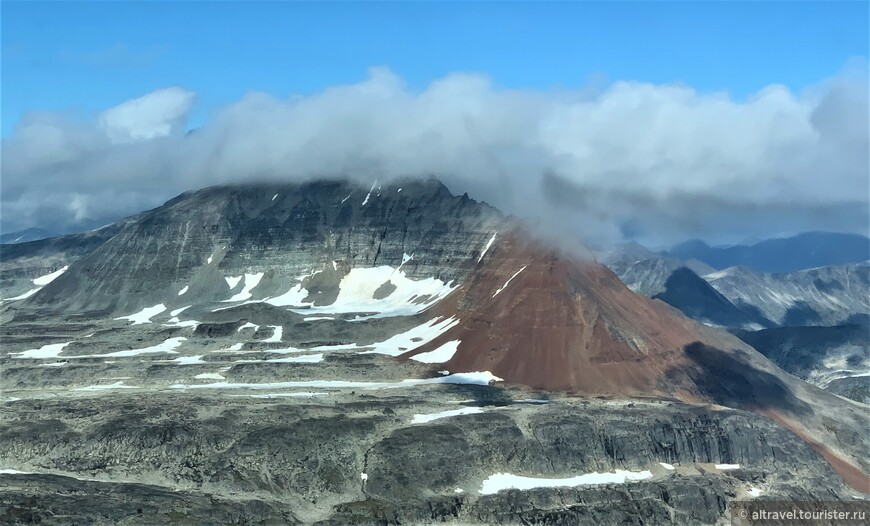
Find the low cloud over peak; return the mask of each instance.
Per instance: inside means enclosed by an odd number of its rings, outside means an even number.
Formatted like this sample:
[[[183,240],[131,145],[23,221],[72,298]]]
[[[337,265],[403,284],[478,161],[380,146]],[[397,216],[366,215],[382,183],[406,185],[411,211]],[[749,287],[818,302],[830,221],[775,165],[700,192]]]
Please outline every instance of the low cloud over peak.
[[[107,110],[91,123],[74,122],[54,113],[27,114],[2,147],[2,230],[31,226],[72,229],[87,222],[110,220],[160,203],[180,192],[213,184],[259,179],[297,180],[339,175],[357,178],[368,184],[374,178],[437,174],[455,192],[465,192],[519,215],[536,217],[553,232],[594,242],[616,241],[628,234],[653,243],[699,236],[710,238],[761,236],[806,229],[865,230],[868,208],[868,89],[866,64],[799,94],[773,84],[745,100],[734,100],[725,93],[703,94],[685,86],[620,81],[603,88],[544,92],[500,89],[482,74],[451,74],[418,92],[407,88],[400,77],[384,68],[373,69],[363,83],[329,88],[318,94],[281,99],[255,92],[217,111],[195,134],[181,133],[196,95],[179,87],[159,90]]]

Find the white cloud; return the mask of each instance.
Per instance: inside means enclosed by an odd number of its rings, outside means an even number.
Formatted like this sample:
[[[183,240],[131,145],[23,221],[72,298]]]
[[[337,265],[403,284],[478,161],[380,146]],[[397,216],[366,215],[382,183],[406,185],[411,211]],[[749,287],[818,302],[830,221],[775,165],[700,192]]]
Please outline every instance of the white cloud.
[[[112,142],[129,142],[167,136],[185,124],[187,116],[193,104],[195,93],[176,87],[153,91],[142,97],[124,102],[103,112],[99,118],[100,124]]]
[[[687,86],[618,82],[600,89],[548,92],[499,89],[481,74],[452,74],[415,93],[388,69],[373,69],[367,79],[357,84],[333,87],[313,95],[281,99],[255,92],[217,111],[210,121],[190,135],[178,134],[195,95],[180,88],[161,90],[105,111],[96,124],[73,123],[50,113],[25,117],[11,138],[3,140],[2,219],[28,226],[47,221],[71,224],[82,218],[79,211],[53,205],[78,193],[91,219],[115,217],[153,206],[183,191],[214,184],[258,179],[299,180],[344,174],[364,181],[416,174],[440,176],[453,191],[488,201],[514,214],[540,216],[545,224],[593,240],[618,238],[628,230],[662,242],[693,236],[762,235],[809,228],[849,230],[865,228],[868,198],[868,97],[866,64],[799,94],[774,84],[741,101],[722,93],[700,93]]]

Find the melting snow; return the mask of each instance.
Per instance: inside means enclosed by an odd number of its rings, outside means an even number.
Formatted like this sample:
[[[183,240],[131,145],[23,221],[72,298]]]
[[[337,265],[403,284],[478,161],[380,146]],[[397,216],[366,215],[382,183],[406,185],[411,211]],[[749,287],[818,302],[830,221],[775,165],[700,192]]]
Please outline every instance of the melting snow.
[[[250,322],[247,322],[241,326],[237,329],[237,332],[240,332],[245,329],[249,328],[253,328],[255,333],[259,329],[259,325],[254,324]]]
[[[211,264],[213,259],[213,255],[210,255],[207,259],[207,264]]]
[[[715,467],[718,470],[731,470],[740,469],[740,464],[716,464]]]
[[[323,353],[318,353],[314,354],[300,356],[275,359],[253,360],[239,360],[234,363],[319,363],[323,361]],[[295,350],[292,352],[297,352],[301,350]]]
[[[367,195],[362,203],[362,206],[365,206],[368,202],[372,192],[373,192],[377,184],[377,180],[375,180],[375,181]]]
[[[607,484],[616,484],[647,479],[652,477],[652,473],[648,470],[637,472],[620,470],[610,473],[599,473],[595,472],[570,478],[554,479],[526,477],[504,473],[498,473],[491,476],[482,483],[480,493],[484,495],[494,494],[500,491],[508,489],[530,490],[535,488],[558,487],[571,487],[584,485]]]
[[[503,290],[504,290],[515,277],[527,267],[525,266],[524,266],[519,270],[506,281],[504,285],[500,288],[493,294],[493,298],[494,298]]]
[[[402,190],[402,188],[398,188],[397,193],[400,193]]]
[[[338,296],[332,305],[324,306],[314,306],[304,309],[293,310],[299,314],[328,313],[378,313],[372,316],[357,319],[361,320],[371,317],[411,316],[422,312],[453,290],[452,282],[446,284],[437,278],[427,278],[419,280],[412,280],[400,269],[387,266],[380,266],[372,268],[354,268],[342,279]],[[388,280],[397,288],[388,296],[379,300],[373,298],[375,291]],[[297,285],[300,290],[294,299],[298,306],[307,295],[306,291]],[[425,298],[424,303],[414,303],[412,299]],[[279,305],[270,299],[268,303]]]
[[[33,349],[15,353],[9,353],[9,356],[16,355],[16,358],[38,359],[57,358],[64,348],[72,342],[70,342],[51,344],[43,346],[38,349]]]
[[[276,306],[297,306],[304,305],[304,299],[308,296],[308,292],[301,284],[297,284],[287,292],[277,297],[266,299],[265,303]]]
[[[343,199],[342,198],[341,204],[342,204],[348,200],[351,196],[351,194],[347,194],[349,195],[347,196]]]
[[[48,284],[65,272],[69,267],[68,265],[56,271],[36,278],[32,280],[33,284],[39,286],[44,286]]]
[[[281,342],[283,334],[283,326],[274,326],[270,325],[274,330],[273,335],[266,339],[261,341],[265,343]]]
[[[184,294],[188,291],[189,287],[188,286],[184,286],[178,293],[177,295],[180,296]]]
[[[78,391],[98,391],[102,390],[123,389],[136,389],[139,387],[124,385],[124,381],[121,381],[111,384],[94,385],[78,388],[74,390]]]
[[[392,356],[398,356],[408,351],[412,350],[433,340],[457,324],[459,321],[452,317],[447,319],[436,318],[402,333],[393,336],[385,341],[366,346],[374,348],[361,354],[384,354]]]
[[[492,236],[487,243],[484,248],[478,259],[478,262],[480,262],[491,246],[495,240],[496,238],[497,232],[492,235]]]
[[[364,482],[368,480],[368,474],[366,473],[361,473],[361,480]]]
[[[33,474],[30,472],[25,472],[12,469],[0,469],[0,474]]]
[[[167,363],[172,363],[176,365],[193,365],[204,364],[208,363],[203,360],[202,361],[203,355],[198,355],[196,356],[189,356],[179,357],[172,360],[168,360]]]
[[[276,193],[272,198],[271,201],[273,201],[277,198],[279,194]]]
[[[177,309],[171,311],[170,314],[172,317],[176,317],[182,312],[191,307],[190,306],[190,305]]]
[[[465,407],[460,409],[443,411],[438,413],[428,414],[416,414],[413,416],[412,423],[417,424],[428,423],[437,420],[445,418],[470,414],[475,414],[482,413],[483,409],[479,407]]]
[[[302,320],[304,321],[308,321],[327,320],[335,320],[335,318],[331,316],[313,316],[311,317],[306,317]]]
[[[661,463],[659,464],[666,469],[669,470],[674,470],[675,468],[672,464],[659,462]]]
[[[367,388],[371,389],[390,388],[399,388],[430,384],[455,384],[488,385],[493,381],[503,381],[488,371],[482,372],[458,373],[444,377],[424,379],[409,379],[398,382],[370,382],[335,380],[321,380],[255,383],[237,383],[217,382],[209,384],[195,384],[191,385],[175,384],[169,387],[176,389],[251,389],[257,390],[266,389],[283,389],[307,387],[326,388]]]
[[[235,277],[225,277],[225,280],[231,290],[235,288],[241,280],[242,280],[243,276],[239,276]]]
[[[225,377],[223,375],[216,373],[202,373],[195,376],[194,378],[198,379],[221,380],[225,380]]]
[[[165,305],[161,303],[152,307],[146,307],[137,313],[126,316],[115,318],[115,320],[125,320],[132,321],[134,325],[147,323],[151,323],[151,318],[165,311],[166,309]]]
[[[9,298],[5,301],[12,301],[25,299],[31,296],[40,290],[41,290],[41,286],[37,288],[31,289],[21,295],[10,298]]]
[[[263,272],[255,274],[244,274],[244,285],[243,290],[223,302],[232,302],[243,301],[251,298],[252,294],[251,293],[252,289],[258,285],[264,274]],[[231,285],[231,289],[234,288],[235,285]]]
[[[84,358],[107,357],[127,357],[136,356],[144,354],[165,353],[175,354],[179,353],[173,349],[180,346],[182,342],[187,339],[184,337],[176,337],[168,339],[157,345],[145,348],[113,352],[105,354],[97,354],[70,356],[65,358]]]
[[[457,350],[461,340],[454,340],[446,343],[431,351],[411,356],[411,359],[421,362],[433,364],[438,363],[444,363],[450,360]]]

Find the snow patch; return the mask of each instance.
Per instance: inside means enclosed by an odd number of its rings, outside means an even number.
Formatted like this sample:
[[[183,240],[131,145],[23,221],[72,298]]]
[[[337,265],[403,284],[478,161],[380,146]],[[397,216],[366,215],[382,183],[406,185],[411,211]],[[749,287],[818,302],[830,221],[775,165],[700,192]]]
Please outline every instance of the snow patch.
[[[483,413],[483,409],[479,407],[464,407],[464,408],[453,410],[448,410],[437,413],[427,414],[414,414],[412,421],[413,424],[422,424],[445,418],[453,417],[462,415]]]
[[[637,472],[620,470],[609,473],[601,473],[595,472],[574,477],[557,479],[551,478],[538,478],[521,476],[505,473],[497,473],[484,480],[480,489],[480,494],[485,495],[495,494],[500,491],[511,489],[528,490],[538,488],[567,487],[574,487],[584,485],[611,484],[620,484],[628,482],[648,479],[652,477],[652,473],[648,470]]]
[[[178,293],[177,295],[180,296],[184,294],[188,291],[189,287],[188,286],[184,286]]]
[[[192,306],[189,305],[184,307],[170,311],[170,315],[173,317],[176,317],[181,313]]]
[[[216,373],[202,373],[195,376],[194,379],[213,380],[225,380],[225,377],[223,375]]]
[[[296,392],[292,393],[269,393],[265,394],[249,395],[252,398],[261,398],[268,399],[277,398],[294,397],[305,398],[321,396],[325,396],[329,394],[324,392]]]
[[[69,267],[68,265],[56,271],[36,278],[32,280],[33,284],[39,286],[44,286],[48,284],[54,280],[66,271]]]
[[[494,233],[485,246],[479,257],[477,261],[480,262],[491,246],[494,242],[496,238],[497,234],[497,233],[498,232]]]
[[[372,193],[377,185],[377,180],[375,180],[375,181],[367,195],[362,203],[362,206],[365,206],[368,202]]]
[[[504,285],[500,288],[493,294],[493,298],[495,298],[500,292],[504,290],[515,277],[527,267],[525,266],[524,266],[520,269],[506,281]]]
[[[251,322],[247,322],[241,326],[237,329],[237,332],[240,332],[245,329],[249,328],[253,328],[255,333],[258,330],[260,326],[252,323]]]
[[[333,380],[289,381],[285,382],[251,383],[238,383],[218,382],[207,384],[174,384],[169,387],[173,389],[245,389],[260,390],[267,389],[318,388],[351,388],[380,389],[401,388],[432,384],[451,384],[488,385],[492,382],[503,381],[488,371],[481,372],[459,373],[440,378],[418,379],[409,379],[398,382],[372,382]]]
[[[68,342],[45,345],[38,349],[34,349],[13,353],[9,353],[10,356],[15,356],[16,358],[31,359],[42,359],[57,358],[66,346],[73,342]]]
[[[436,363],[444,363],[450,360],[456,352],[460,343],[460,340],[454,340],[445,343],[432,351],[418,354],[410,357],[414,360],[425,363],[435,364]]]
[[[125,385],[123,381],[119,381],[112,384],[92,385],[74,389],[76,391],[99,391],[103,390],[124,389],[138,389],[138,387]]]
[[[360,354],[384,354],[392,356],[398,356],[428,343],[444,333],[460,322],[456,319],[452,317],[446,319],[436,318],[402,333],[393,336],[385,341],[376,343],[366,347],[372,347],[372,350],[366,351]]]
[[[136,313],[126,316],[114,318],[116,320],[126,320],[131,321],[135,325],[147,323],[151,323],[151,318],[167,310],[166,306],[162,303],[151,307],[147,307]]]
[[[668,470],[674,470],[675,468],[672,464],[660,462],[660,465],[664,468]]]
[[[740,469],[740,464],[715,464],[715,469],[720,470],[731,470]]]
[[[235,288],[241,280],[242,280],[243,276],[239,276],[235,277],[225,277],[225,280],[231,290]]]
[[[203,355],[198,355],[196,356],[189,356],[179,357],[172,360],[168,360],[167,363],[172,363],[176,365],[195,365],[204,364],[208,363],[203,360],[202,361]]]
[[[40,290],[41,290],[41,287],[36,287],[38,288],[31,289],[21,295],[6,299],[5,301],[13,301],[25,299],[31,296]]]
[[[270,325],[274,330],[272,336],[264,340],[261,340],[265,343],[281,342],[283,335],[283,327],[275,325],[275,326]]]
[[[349,195],[347,196],[343,199],[342,198],[341,204],[342,204],[348,200],[351,196],[351,194],[347,194]]]
[[[300,356],[273,359],[255,360],[239,360],[233,363],[319,363],[323,361],[323,353],[318,353],[316,354],[312,354]]]
[[[246,273],[244,276],[244,286],[242,290],[227,300],[223,300],[223,302],[236,302],[250,299],[252,295],[251,290],[257,286],[264,275],[263,271],[255,274],[250,274]],[[235,286],[231,285],[231,290]]]
[[[361,482],[362,480],[364,482],[368,480],[368,474],[366,473],[361,473]]]
[[[277,198],[279,194],[276,193],[272,198],[271,201],[273,201]]]
[[[311,317],[306,317],[302,320],[304,321],[308,321],[327,320],[335,320],[335,317],[329,316],[313,316]]]
[[[748,491],[747,494],[753,497],[757,497],[763,494],[763,491],[759,488],[755,487],[751,487]]]

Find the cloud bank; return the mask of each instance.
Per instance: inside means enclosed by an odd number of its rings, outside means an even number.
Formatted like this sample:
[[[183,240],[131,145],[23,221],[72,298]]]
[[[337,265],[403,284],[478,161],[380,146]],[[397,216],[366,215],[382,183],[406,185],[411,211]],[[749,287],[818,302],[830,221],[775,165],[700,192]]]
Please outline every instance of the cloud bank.
[[[110,220],[155,206],[181,192],[214,184],[255,180],[302,180],[332,176],[350,176],[368,184],[375,178],[435,174],[454,191],[487,201],[511,213],[538,219],[544,228],[558,235],[599,243],[633,237],[651,243],[665,243],[697,236],[722,240],[814,229],[866,231],[870,186],[868,136],[870,109],[866,64],[862,63],[800,94],[774,84],[741,101],[722,93],[704,94],[685,86],[619,81],[603,88],[543,92],[501,89],[481,74],[451,74],[416,92],[388,69],[376,68],[359,84],[333,87],[313,95],[279,99],[265,93],[249,93],[239,101],[215,111],[207,123],[190,134],[184,131],[196,94],[174,86],[110,108],[90,122],[75,121],[63,115],[37,112],[25,115],[2,147],[2,230],[36,226],[61,231]]]

